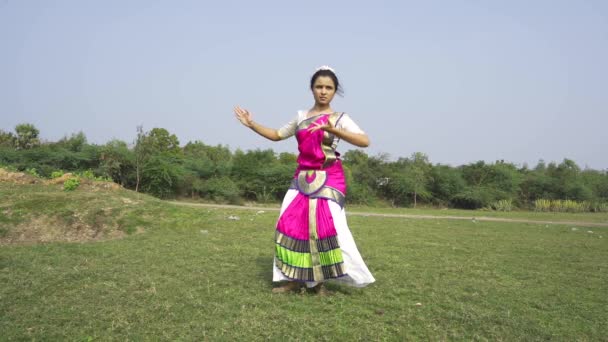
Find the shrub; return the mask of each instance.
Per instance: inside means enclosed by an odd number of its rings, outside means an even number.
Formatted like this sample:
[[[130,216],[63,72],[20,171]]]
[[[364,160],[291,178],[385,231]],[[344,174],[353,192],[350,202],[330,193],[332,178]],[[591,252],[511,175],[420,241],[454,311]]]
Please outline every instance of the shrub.
[[[36,168],[29,168],[25,170],[25,174],[26,173],[32,176],[37,177],[39,178],[40,176],[37,171]]]
[[[170,156],[165,156],[159,155],[157,156],[153,156],[144,166],[142,174],[142,189],[146,192],[160,198],[167,198],[176,193],[178,189],[179,181],[182,176],[184,171],[180,164],[173,158]]]
[[[539,199],[535,201],[534,200],[535,210],[535,211],[546,212],[551,211],[551,201],[546,199]]]
[[[193,184],[194,189],[200,193],[203,196],[210,199],[218,201],[227,201],[233,204],[238,204],[240,201],[240,190],[236,183],[227,177],[213,177],[204,181],[198,181]]]
[[[482,187],[474,188],[468,189],[454,196],[451,200],[453,206],[457,208],[468,209],[478,209],[491,206],[489,205],[495,201],[496,201],[496,194],[490,189]]]
[[[593,212],[608,212],[608,203],[595,201],[595,202],[590,203],[590,211]]]
[[[513,204],[511,199],[502,199],[491,204],[491,209],[498,211],[503,211],[508,212],[512,211],[513,207]]]
[[[62,171],[53,171],[51,174],[51,179],[59,178],[59,177],[63,176],[64,172]]]
[[[113,180],[109,177],[105,176],[96,176],[94,172],[89,169],[75,174],[81,178],[83,178],[95,181],[111,181]]]
[[[91,170],[86,170],[79,173],[78,174],[80,177],[92,180],[96,180],[94,179],[96,178],[94,174]]]
[[[554,200],[540,199],[535,201],[535,211],[550,212],[582,212],[599,211],[608,209],[608,204],[604,203],[595,203],[593,204],[587,201],[583,201],[579,202],[572,200]]]
[[[80,181],[78,177],[71,177],[64,182],[64,191],[72,191],[76,189],[80,184]]]
[[[18,172],[18,169],[15,167],[11,165],[5,164],[0,164],[0,169],[3,169],[9,172]]]

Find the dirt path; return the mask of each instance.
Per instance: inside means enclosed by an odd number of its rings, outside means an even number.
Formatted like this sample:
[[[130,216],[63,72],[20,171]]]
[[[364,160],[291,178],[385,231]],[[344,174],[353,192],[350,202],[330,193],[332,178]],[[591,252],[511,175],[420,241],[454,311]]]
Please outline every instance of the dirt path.
[[[505,218],[478,216],[462,217],[464,216],[451,216],[429,215],[405,214],[387,214],[367,212],[347,212],[347,215],[352,216],[362,216],[381,217],[402,218],[425,219],[440,219],[463,220],[489,221],[496,222],[532,223],[537,224],[551,224],[568,225],[590,227],[608,227],[608,223],[587,222],[579,221],[558,221],[536,220],[509,218]],[[267,207],[228,205],[214,204],[192,203],[184,202],[168,201],[168,203],[178,205],[199,207],[220,208],[247,210],[279,211],[279,208]]]

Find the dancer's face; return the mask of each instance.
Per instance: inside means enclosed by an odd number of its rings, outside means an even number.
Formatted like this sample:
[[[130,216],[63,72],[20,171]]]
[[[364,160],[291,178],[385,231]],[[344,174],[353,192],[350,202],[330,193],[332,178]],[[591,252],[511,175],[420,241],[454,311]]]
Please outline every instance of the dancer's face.
[[[333,98],[335,94],[335,86],[333,81],[330,77],[326,76],[318,76],[313,85],[313,90],[312,88],[314,99],[316,104],[325,105],[329,105]]]

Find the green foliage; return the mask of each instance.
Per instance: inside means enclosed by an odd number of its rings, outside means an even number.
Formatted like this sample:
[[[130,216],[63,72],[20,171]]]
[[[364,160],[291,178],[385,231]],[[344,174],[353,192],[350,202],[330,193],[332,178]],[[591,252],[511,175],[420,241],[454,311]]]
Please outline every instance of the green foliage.
[[[343,165],[345,170],[345,174],[348,187],[347,194],[347,203],[370,204],[377,202],[379,197],[387,192],[386,187],[388,183],[379,182],[380,179],[388,179],[387,171],[384,166],[389,156],[381,155],[370,157],[362,150],[357,149],[345,152]]]
[[[30,175],[35,177],[40,178],[40,176],[37,171],[36,168],[29,168],[25,170],[25,174],[26,173]]]
[[[224,202],[228,202],[232,204],[239,204],[241,194],[239,188],[236,183],[228,177],[224,176],[222,177],[213,177],[204,181],[197,181],[194,185],[195,190],[199,192],[204,197],[215,201]]]
[[[134,186],[133,180],[136,167],[135,162],[135,156],[134,152],[130,150],[125,142],[118,140],[112,140],[100,148],[100,164],[99,166],[101,173],[112,179],[113,181],[122,185],[123,186]]]
[[[457,168],[453,168],[446,165],[437,165],[430,170],[429,178],[430,178],[428,189],[432,198],[436,204],[445,206],[452,205],[454,197],[458,194],[464,191],[467,186],[462,176],[461,170]]]
[[[216,168],[216,164],[205,156],[202,156],[198,158],[186,158],[184,161],[184,168],[189,171],[195,176],[202,179],[206,179],[215,176],[219,176],[220,174]]]
[[[18,169],[12,165],[9,165],[0,163],[0,169],[3,169],[9,172],[18,172]]]
[[[535,211],[539,211],[546,212],[551,211],[551,200],[547,199],[539,199],[534,202],[535,206]]]
[[[430,202],[432,196],[429,187],[431,182],[430,173],[432,167],[423,153],[415,153],[409,158],[401,158],[387,167],[388,171],[386,174],[387,183],[382,186],[384,196],[389,199],[395,205],[413,205],[415,208],[419,200],[426,202]]]
[[[30,149],[40,145],[39,137],[39,131],[33,124],[25,123],[23,124],[18,124],[15,128],[16,135],[15,146],[18,149]]]
[[[89,169],[90,170],[86,170],[79,172],[77,172],[76,175],[81,178],[87,179],[95,181],[112,181],[110,177],[104,176],[100,176],[96,175],[93,171]]]
[[[13,148],[15,147],[16,137],[10,132],[5,132],[4,130],[0,129],[0,148],[4,147],[9,148]]]
[[[0,163],[12,165],[19,170],[23,170],[35,168],[40,176],[45,177],[49,177],[53,171],[60,170],[66,170],[73,171],[98,168],[99,162],[99,147],[91,145],[85,146],[81,152],[74,152],[67,149],[56,144],[51,143],[38,146],[33,148],[20,150],[0,148]]]
[[[139,126],[133,147],[120,140],[113,140],[101,146],[89,144],[83,131],[64,137],[58,141],[41,144],[37,141],[39,132],[32,124],[18,125],[17,135],[0,130],[0,163],[10,171],[28,172],[41,177],[58,176],[57,170],[62,170],[95,180],[112,180],[127,188],[150,193],[163,198],[186,195],[233,202],[244,199],[262,202],[280,202],[292,179],[298,155],[285,152],[278,154],[271,150],[232,151],[225,145],[209,146],[200,141],[188,142],[182,149],[176,136],[161,127],[146,132]],[[456,167],[431,163],[424,153],[416,152],[407,157],[391,161],[388,155],[368,156],[363,149],[348,150],[342,158],[348,185],[347,202],[361,204],[390,203],[394,206],[415,206],[419,203],[469,209],[494,208],[509,201],[513,207],[535,208],[535,201],[542,199],[557,200],[569,200],[589,203],[590,211],[602,211],[608,199],[608,171],[583,170],[571,160],[565,159],[560,163],[546,163],[542,160],[533,168],[523,167],[518,169],[514,164],[501,161],[490,163],[482,161]],[[229,186],[224,193],[216,189],[216,184],[225,183],[229,179],[238,191]]]
[[[604,212],[608,212],[608,202],[607,202],[594,201],[589,204],[589,210],[592,212],[598,212],[596,213]]]
[[[373,191],[364,183],[356,181],[352,175],[352,171],[349,165],[344,164],[344,171],[347,185],[348,183],[346,198],[347,203],[359,204],[366,205],[370,205],[377,201],[377,197]]]
[[[513,204],[511,199],[502,199],[491,204],[490,209],[498,211],[510,212],[513,208]]]
[[[63,187],[64,191],[73,191],[76,189],[77,189],[80,184],[80,179],[77,177],[71,177],[64,181]]]
[[[168,198],[176,194],[179,187],[179,181],[184,173],[184,170],[175,156],[167,154],[160,154],[158,155],[153,155],[143,167],[142,180],[142,188],[148,193],[160,198]]]
[[[246,153],[239,150],[235,152],[232,162],[232,169],[231,178],[236,181],[245,198],[265,202],[273,200],[279,200],[283,195],[289,186],[292,179],[294,170],[291,166],[280,164],[275,154],[272,150],[258,150],[249,151]]]
[[[144,142],[150,150],[154,153],[163,153],[178,154],[182,152],[179,146],[179,140],[174,134],[170,134],[166,129],[162,128],[153,128],[146,136]]]
[[[297,155],[292,153],[285,152],[281,153],[280,152],[278,159],[280,164],[290,166],[295,168],[297,165]]]
[[[87,144],[87,139],[82,131],[67,137],[67,136],[61,139],[57,142],[57,146],[58,145],[65,148],[70,151],[75,152],[81,152]]]
[[[453,206],[457,208],[468,209],[478,209],[489,206],[493,203],[498,200],[496,192],[494,189],[485,187],[470,187],[456,195],[452,198],[452,202]]]
[[[78,175],[83,178],[93,180],[95,180],[96,177],[95,176],[91,170],[87,170],[80,172]]]
[[[608,204],[602,203],[597,202],[593,204],[587,201],[580,202],[572,200],[556,200],[540,199],[535,201],[534,206],[535,211],[548,212],[571,212],[575,213],[588,212],[605,212],[608,208]]]
[[[51,174],[50,178],[53,179],[58,178],[64,175],[64,172],[62,171],[53,171]]]

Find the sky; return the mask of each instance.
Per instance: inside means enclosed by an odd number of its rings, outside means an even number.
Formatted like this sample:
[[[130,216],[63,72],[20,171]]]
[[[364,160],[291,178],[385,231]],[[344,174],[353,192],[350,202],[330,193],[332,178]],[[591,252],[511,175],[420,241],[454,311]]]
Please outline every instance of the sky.
[[[235,119],[232,109],[237,104],[251,111],[256,122],[277,129],[314,103],[308,82],[317,67],[325,64],[334,68],[344,88],[344,97],[336,97],[331,105],[335,111],[347,112],[370,137],[369,155],[387,154],[393,160],[423,151],[433,164],[461,165],[483,160],[490,163],[500,160],[533,167],[541,160],[558,163],[567,157],[582,167],[608,171],[608,2],[579,0],[491,1],[456,0],[450,1],[152,1],[68,1],[0,0],[0,129],[11,132],[18,123],[34,123],[44,141],[52,141],[82,131],[90,143],[103,144],[113,139],[133,142],[138,124],[146,130],[161,126],[177,136],[182,145],[197,140],[209,145],[226,144],[231,150],[272,149],[278,152],[298,152],[295,139],[272,143],[244,127]],[[356,148],[343,141],[337,150],[343,152]]]

